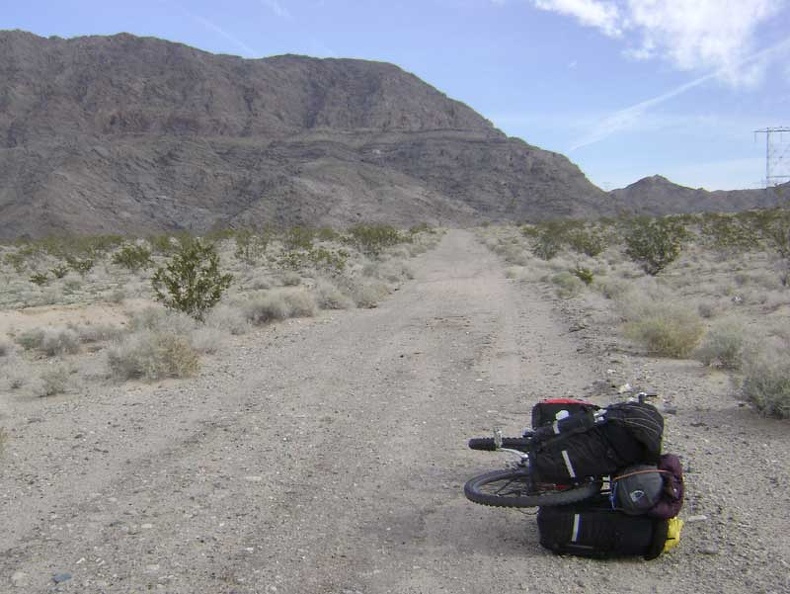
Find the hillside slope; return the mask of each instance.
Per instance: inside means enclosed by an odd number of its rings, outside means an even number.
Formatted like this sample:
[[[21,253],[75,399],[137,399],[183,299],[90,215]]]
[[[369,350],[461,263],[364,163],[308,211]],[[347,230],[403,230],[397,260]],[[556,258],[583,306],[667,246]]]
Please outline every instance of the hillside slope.
[[[0,34],[0,237],[33,236],[66,231],[140,233],[174,229],[204,230],[215,226],[276,224],[340,225],[362,220],[404,224],[421,223],[459,224],[615,213],[611,197],[590,183],[569,159],[507,137],[474,111],[391,64],[345,59],[316,59],[292,55],[255,60],[210,54],[180,44],[125,34],[70,39],[42,38],[18,30]]]

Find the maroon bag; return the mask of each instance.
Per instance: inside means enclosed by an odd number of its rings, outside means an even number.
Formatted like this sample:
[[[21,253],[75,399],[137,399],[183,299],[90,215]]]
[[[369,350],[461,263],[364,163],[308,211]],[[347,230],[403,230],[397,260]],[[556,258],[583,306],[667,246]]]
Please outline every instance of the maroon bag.
[[[660,519],[668,519],[676,517],[680,511],[682,507],[684,496],[684,488],[682,464],[678,456],[671,454],[663,454],[660,458],[657,467],[661,472],[664,483],[662,493],[658,502],[647,513],[649,516]]]

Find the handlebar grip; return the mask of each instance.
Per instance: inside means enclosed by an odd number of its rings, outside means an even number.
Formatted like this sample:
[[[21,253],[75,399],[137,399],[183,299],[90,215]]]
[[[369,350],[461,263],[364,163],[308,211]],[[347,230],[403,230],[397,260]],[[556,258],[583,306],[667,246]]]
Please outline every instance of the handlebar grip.
[[[473,438],[469,440],[468,445],[469,449],[484,451],[496,451],[497,449],[494,439],[489,437],[490,438]],[[523,451],[527,450],[532,440],[524,437],[518,438],[502,437],[502,448],[514,449]]]

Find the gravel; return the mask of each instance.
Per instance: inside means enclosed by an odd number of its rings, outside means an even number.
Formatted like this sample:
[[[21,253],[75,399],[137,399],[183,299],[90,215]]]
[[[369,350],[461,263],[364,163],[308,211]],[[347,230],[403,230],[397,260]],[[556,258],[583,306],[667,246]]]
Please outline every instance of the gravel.
[[[4,393],[1,423],[8,435],[0,461],[0,592],[135,592],[202,593],[397,594],[478,592],[761,593],[790,593],[788,424],[761,418],[735,400],[725,376],[688,361],[651,359],[597,342],[592,330],[572,332],[575,320],[535,286],[507,280],[500,262],[464,230],[449,231],[438,248],[414,261],[415,278],[376,309],[343,311],[268,326],[232,339],[223,350],[205,358],[201,375],[191,380],[91,385],[83,393],[31,399]],[[665,449],[681,456],[687,471],[686,523],[679,548],[655,560],[630,559],[604,562],[555,556],[540,548],[534,514],[473,505],[463,497],[462,484],[474,474],[503,465],[503,455],[467,450],[465,439],[488,434],[495,425],[511,436],[529,424],[529,410],[538,399],[551,396],[585,396],[602,405],[627,397],[616,389],[627,384],[658,389],[666,413]]]

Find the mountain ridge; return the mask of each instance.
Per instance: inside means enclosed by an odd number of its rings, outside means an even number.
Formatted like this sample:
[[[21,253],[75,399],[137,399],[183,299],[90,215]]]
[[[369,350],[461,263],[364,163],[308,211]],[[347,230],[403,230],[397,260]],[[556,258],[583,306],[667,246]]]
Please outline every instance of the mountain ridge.
[[[343,226],[362,221],[404,225],[423,223],[449,225],[533,221],[550,218],[612,216],[636,208],[640,202],[627,193],[605,192],[591,183],[567,157],[507,136],[484,117],[394,64],[345,58],[320,59],[289,54],[253,60],[211,53],[182,44],[128,34],[47,39],[22,31],[0,31],[0,240],[63,233],[108,233],[141,234],[185,229],[199,232],[222,226]]]

